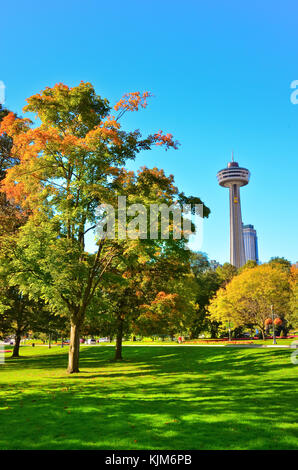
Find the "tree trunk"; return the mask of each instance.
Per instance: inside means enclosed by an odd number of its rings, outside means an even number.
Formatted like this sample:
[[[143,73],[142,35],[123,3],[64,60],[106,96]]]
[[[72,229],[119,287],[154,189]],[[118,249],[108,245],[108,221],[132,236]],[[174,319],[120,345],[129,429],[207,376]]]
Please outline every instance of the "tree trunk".
[[[123,320],[120,318],[118,318],[117,327],[116,341],[115,360],[122,360],[122,346],[123,328]]]
[[[217,338],[218,326],[215,322],[211,322],[210,329],[210,335],[211,339],[213,339]]]
[[[71,374],[72,373],[78,373],[79,371],[79,362],[80,336],[80,332],[79,325],[72,323],[71,326],[70,340],[69,353],[69,359],[67,372]]]
[[[20,333],[17,333],[15,336],[15,344],[13,349],[13,353],[11,357],[17,358],[15,357],[20,357],[19,354],[19,349],[20,345],[21,337]]]
[[[265,334],[264,329],[261,329],[262,337],[264,341],[265,339]]]

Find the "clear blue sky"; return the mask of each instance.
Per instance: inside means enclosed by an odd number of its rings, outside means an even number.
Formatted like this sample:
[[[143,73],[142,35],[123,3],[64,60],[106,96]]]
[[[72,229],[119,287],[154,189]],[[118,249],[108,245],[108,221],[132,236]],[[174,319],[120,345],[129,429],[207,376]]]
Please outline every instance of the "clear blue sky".
[[[174,134],[181,144],[180,150],[165,152],[158,148],[140,155],[134,164],[134,168],[144,165],[164,168],[167,173],[173,173],[177,184],[186,194],[199,195],[212,211],[204,225],[204,242],[202,248],[211,258],[223,262],[229,260],[229,226],[228,191],[217,185],[216,172],[228,163],[233,148],[236,160],[251,171],[251,181],[242,191],[242,211],[244,223],[253,223],[258,233],[260,260],[266,261],[273,256],[284,256],[293,262],[297,261],[297,204],[298,106],[290,102],[290,83],[298,78],[298,6],[296,1],[243,1],[157,0],[139,1],[64,0],[47,2],[18,0],[1,4],[1,63],[0,78],[6,85],[6,106],[20,114],[26,97],[58,82],[73,86],[82,80],[92,82],[97,93],[108,98],[113,105],[126,91],[149,90],[155,95],[147,109],[125,117],[125,127],[139,128],[146,133],[161,129]]]

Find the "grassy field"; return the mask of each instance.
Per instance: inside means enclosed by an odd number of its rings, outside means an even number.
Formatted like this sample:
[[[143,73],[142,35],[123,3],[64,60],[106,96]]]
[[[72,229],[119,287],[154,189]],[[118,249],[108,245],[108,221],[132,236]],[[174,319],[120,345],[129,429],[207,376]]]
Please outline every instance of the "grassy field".
[[[188,340],[183,343],[189,345],[193,344],[208,345],[212,344],[221,345],[225,345],[229,346],[232,343],[236,343],[240,345],[250,344],[259,345],[257,346],[266,345],[273,345],[273,339],[259,340],[252,340],[248,338],[247,340],[232,339],[230,343],[227,339],[227,341],[219,340],[206,339]],[[134,342],[130,341],[124,341],[123,344],[126,345],[158,345],[174,345],[179,343],[172,341],[160,341],[162,340],[148,341],[143,340]],[[291,345],[296,340],[298,345],[298,337],[296,338],[280,338],[282,339],[277,338],[276,341],[277,345]],[[103,344],[108,344],[106,343],[100,343]]]
[[[67,348],[22,347],[20,359],[6,359],[5,364],[0,364],[0,400],[1,420],[0,449],[190,449],[298,449],[297,414],[297,384],[298,366],[293,365],[290,360],[291,349],[255,349],[190,347],[124,347],[124,361],[120,363],[113,362],[113,347],[81,347],[81,373],[68,376],[65,371],[67,360]]]
[[[135,345],[133,346],[142,345],[176,345],[179,343],[176,341],[155,339],[154,341],[150,338],[139,341],[123,341],[123,345]],[[215,339],[213,340],[209,338],[207,339],[202,339],[188,340],[183,343],[186,344],[199,344],[203,345],[216,344],[227,345],[231,344],[228,340],[226,341]],[[243,344],[268,345],[272,345],[273,341],[272,339],[260,340],[261,339],[255,340],[248,338],[244,340],[232,339],[232,343]],[[291,336],[287,338],[277,338],[276,341],[278,345],[289,345],[295,341],[298,343],[298,337],[293,337]],[[27,340],[22,342],[23,345],[32,345],[33,342],[36,345],[42,345],[48,343],[44,343],[40,340]],[[102,342],[98,345],[104,346],[111,343]],[[51,343],[54,345],[60,345],[62,341],[58,341],[58,343]],[[113,340],[111,344],[115,345],[115,340]]]

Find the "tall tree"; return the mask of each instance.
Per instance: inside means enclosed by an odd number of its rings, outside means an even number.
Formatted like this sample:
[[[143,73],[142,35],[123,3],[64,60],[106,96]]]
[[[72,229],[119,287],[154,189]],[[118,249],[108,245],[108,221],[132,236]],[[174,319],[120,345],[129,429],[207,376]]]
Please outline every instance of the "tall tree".
[[[80,333],[88,308],[92,309],[102,277],[121,249],[121,242],[103,239],[99,242],[97,250],[94,254],[87,253],[85,247],[87,233],[95,227],[102,217],[96,210],[99,203],[111,203],[115,194],[113,186],[121,168],[127,160],[134,159],[138,151],[151,149],[155,144],[167,148],[177,148],[178,143],[174,141],[171,134],[165,134],[161,131],[143,138],[139,131],[128,132],[121,129],[119,119],[126,113],[146,106],[150,92],[126,94],[114,107],[119,116],[111,116],[109,102],[96,94],[91,84],[81,82],[79,86],[70,88],[60,83],[28,99],[24,110],[36,113],[41,125],[32,128],[28,120],[21,120],[10,114],[3,119],[2,128],[13,140],[12,154],[20,159],[20,163],[8,170],[2,186],[7,195],[32,212],[30,219],[20,230],[13,256],[14,273],[9,280],[10,284],[20,286],[23,291],[45,299],[51,310],[60,312],[69,318],[71,328],[68,373],[79,372],[79,341]]]
[[[7,283],[5,278],[0,274],[0,332],[3,334],[13,333],[15,337],[15,341],[13,353],[13,357],[19,357],[19,349],[21,337],[29,326],[32,319],[33,310],[36,306],[33,301],[21,292],[16,286],[10,287]],[[27,211],[23,210],[14,200],[9,200],[4,192],[0,192],[0,254],[1,258],[0,265],[6,258],[6,262],[10,260],[6,247],[5,240],[17,232],[21,225],[26,222],[28,215]],[[17,118],[17,115],[6,109],[0,105],[0,186],[6,176],[8,170],[19,163],[19,157],[13,153],[13,137],[6,132],[8,123]],[[19,125],[22,126],[21,120]]]

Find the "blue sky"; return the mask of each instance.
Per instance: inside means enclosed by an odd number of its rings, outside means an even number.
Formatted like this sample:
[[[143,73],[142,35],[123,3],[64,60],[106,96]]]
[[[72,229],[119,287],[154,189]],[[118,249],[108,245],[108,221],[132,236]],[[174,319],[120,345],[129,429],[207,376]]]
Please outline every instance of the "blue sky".
[[[133,168],[145,165],[149,167],[157,166],[174,175],[177,186],[187,194],[198,195],[211,209],[211,214],[204,224],[204,240],[202,249],[211,258],[223,262],[229,260],[229,222],[228,191],[217,185],[216,172],[227,165],[233,148],[236,161],[251,171],[251,182],[241,190],[243,221],[254,225],[258,234],[260,259],[265,262],[273,256],[284,256],[293,262],[297,261],[297,202],[298,106],[290,103],[291,82],[298,79],[298,5],[293,1],[224,1],[156,0],[138,1],[64,0],[47,2],[18,0],[1,5],[1,61],[0,78],[6,85],[6,106],[20,114],[27,97],[60,81],[73,87],[82,80],[91,82],[99,94],[114,104],[125,92],[150,90],[154,95],[146,110],[126,116],[123,124],[127,129],[140,128],[144,134],[161,129],[174,135],[181,143],[179,150],[165,152],[158,148],[138,156]]]

